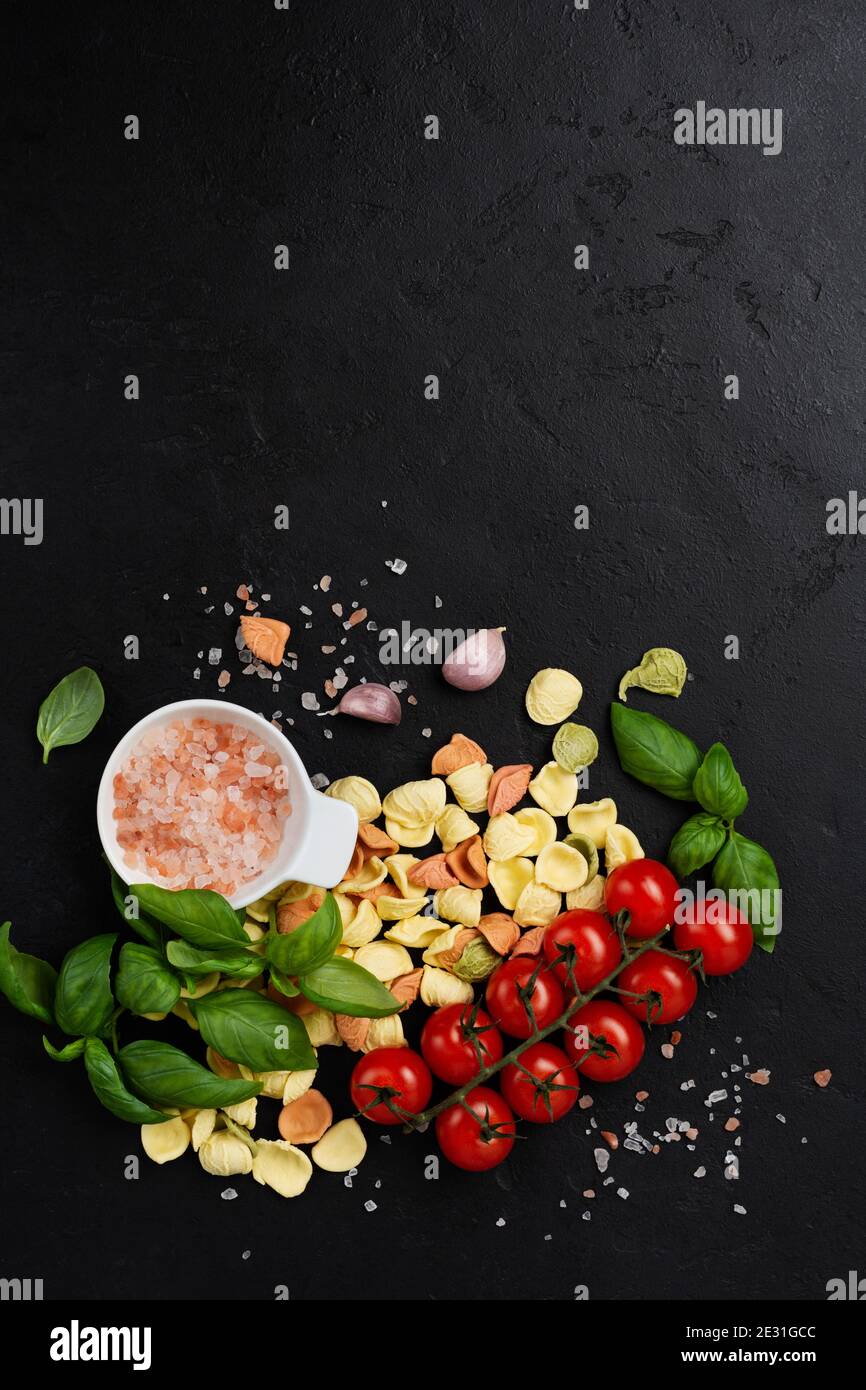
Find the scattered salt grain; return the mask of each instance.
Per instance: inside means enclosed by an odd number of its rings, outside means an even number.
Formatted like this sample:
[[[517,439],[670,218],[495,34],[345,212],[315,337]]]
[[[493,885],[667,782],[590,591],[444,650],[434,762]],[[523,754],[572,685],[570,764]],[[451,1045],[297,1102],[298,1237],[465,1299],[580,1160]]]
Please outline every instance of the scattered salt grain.
[[[693,1176],[698,1179],[705,1177],[707,1171],[705,1166],[701,1165],[694,1171]]]
[[[442,600],[439,595],[434,595],[434,604],[437,609],[442,608]]]
[[[392,561],[385,560],[386,566],[390,568],[394,574],[401,575],[407,570],[407,562],[402,559],[396,558]]]
[[[230,1187],[223,1190],[220,1195],[222,1199],[227,1201],[234,1200],[238,1195],[237,1191],[233,1188]]]
[[[498,1228],[502,1228],[507,1224],[504,1218],[500,1217],[495,1223]]]
[[[771,1074],[769,1069],[763,1068],[751,1073],[746,1074],[748,1080],[754,1084],[764,1086],[769,1084]]]
[[[332,613],[339,618],[342,618],[343,614],[343,608],[341,603],[335,602],[331,607]]]
[[[230,603],[226,602],[224,604],[224,611],[226,616],[230,616],[234,611],[233,607]]]
[[[724,1175],[727,1180],[738,1180],[740,1175],[739,1168],[739,1161],[736,1154],[729,1150],[726,1155],[725,1162]]]
[[[782,1114],[777,1114],[776,1118],[781,1124],[786,1124],[786,1117]]]
[[[421,732],[423,737],[427,738],[431,737],[432,733],[432,729],[429,727],[424,727]]]
[[[213,647],[208,650],[208,663],[213,666],[219,665],[222,655],[222,648]]]
[[[330,779],[323,773],[320,772],[315,774],[311,777],[311,785],[317,790],[322,790],[330,784]]]
[[[728,1094],[727,1090],[719,1089],[710,1093],[704,1103],[708,1108],[714,1104],[718,1103],[727,1099]]]
[[[610,1155],[608,1149],[599,1147],[594,1150],[594,1155],[599,1173],[603,1174],[607,1171]]]
[[[627,1200],[629,1196],[629,1190],[623,1187],[619,1187],[617,1190],[617,1194],[622,1200]]]
[[[736,1214],[743,1215],[747,1214],[746,1208],[743,1206],[735,1203],[733,1209]]]
[[[674,1055],[674,1047],[669,1043],[665,1043],[661,1045],[660,1051],[663,1057],[668,1060],[672,1059]]]
[[[727,1132],[732,1132],[738,1129],[740,1123],[738,1119],[731,1117],[725,1123],[724,1127]]]
[[[312,692],[304,692],[301,696],[301,704],[304,709],[315,711],[320,708],[317,696]]]
[[[822,1089],[827,1087],[832,1077],[832,1073],[828,1068],[814,1072],[813,1079],[816,1085]]]
[[[369,1213],[375,1212],[377,1209],[377,1205],[372,1199],[368,1199],[364,1204],[364,1209]]]
[[[220,689],[225,689],[231,680],[231,674],[226,670],[222,670],[219,675],[217,683]]]

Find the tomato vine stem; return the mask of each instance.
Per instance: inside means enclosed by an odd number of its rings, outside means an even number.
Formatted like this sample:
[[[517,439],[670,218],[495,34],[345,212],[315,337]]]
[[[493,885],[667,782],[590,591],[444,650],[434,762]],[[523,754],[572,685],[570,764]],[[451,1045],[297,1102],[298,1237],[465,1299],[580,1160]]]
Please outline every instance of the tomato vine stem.
[[[447,1097],[408,1120],[404,1132],[408,1133],[428,1125],[440,1114],[457,1104],[463,1105],[469,1093],[475,1088],[482,1085],[508,1065],[517,1062],[527,1049],[562,1028],[567,1026],[570,1018],[596,995],[609,988],[625,966],[658,944],[664,937],[666,929],[655,937],[642,942],[635,950],[624,952],[624,957],[606,977],[586,993],[578,993],[565,1010],[555,1021],[540,1029],[534,1026],[530,1035],[497,1061],[482,1068],[469,1082],[452,1092]]]

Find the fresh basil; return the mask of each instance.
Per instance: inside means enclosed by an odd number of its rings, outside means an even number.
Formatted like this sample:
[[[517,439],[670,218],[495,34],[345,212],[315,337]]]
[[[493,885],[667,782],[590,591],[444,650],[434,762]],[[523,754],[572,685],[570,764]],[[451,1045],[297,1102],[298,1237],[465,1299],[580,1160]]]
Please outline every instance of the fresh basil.
[[[105,700],[103,687],[96,673],[90,667],[81,667],[64,677],[52,690],[40,706],[37,723],[37,738],[44,748],[43,763],[47,763],[50,752],[56,747],[75,744],[83,740],[93,729],[103,712]]]
[[[119,966],[114,985],[117,1002],[134,1014],[143,1015],[154,1013],[162,1014],[170,1012],[179,998],[181,986],[177,976],[170,970],[159,952],[151,947],[134,942],[127,942],[120,949]]]
[[[169,962],[179,970],[191,976],[203,976],[215,971],[239,979],[251,979],[262,973],[266,965],[262,957],[241,949],[211,950],[197,948],[182,940],[167,942],[166,953]]]
[[[692,800],[694,779],[701,764],[701,753],[692,739],[654,715],[621,704],[613,703],[610,712],[612,731],[619,759],[624,770],[641,782],[670,797],[680,800]]]
[[[138,900],[114,869],[109,864],[112,894],[115,905],[124,922],[149,945],[157,949],[161,948],[163,935],[161,927],[140,912]]]
[[[316,1058],[302,1021],[277,1003],[245,990],[228,989],[210,993],[197,1000],[189,1000],[189,1006],[205,1041],[225,1058],[246,1066],[256,1072],[278,1070],[304,1070],[316,1068]]]
[[[57,978],[57,973],[50,964],[36,957],[18,951],[12,944],[10,938],[11,922],[6,922],[0,929],[0,990],[16,1009],[48,1025],[54,1025],[53,1003]]]
[[[282,994],[287,997],[296,997],[300,994],[300,990],[296,984],[290,979],[272,967],[270,967],[269,972],[270,983]]]
[[[117,938],[115,934],[105,934],[89,938],[68,952],[61,965],[55,993],[55,1016],[58,1027],[69,1036],[100,1036],[108,1030],[114,1008],[114,1003],[109,978],[112,949]]]
[[[770,954],[774,949],[779,929],[779,877],[773,859],[763,847],[737,832],[732,830],[729,840],[716,859],[713,870],[714,886],[723,890],[731,904],[746,915],[751,923],[756,944]]]
[[[165,1122],[169,1117],[138,1099],[127,1090],[114,1059],[103,1042],[94,1038],[88,1038],[84,1045],[85,1068],[93,1090],[102,1105],[118,1118],[139,1125]]]
[[[668,862],[675,875],[681,879],[687,877],[706,864],[714,857],[725,842],[726,834],[724,824],[718,816],[700,812],[687,819],[672,838],[668,852]]]
[[[327,893],[317,911],[305,922],[288,934],[269,934],[267,946],[268,961],[283,975],[296,976],[308,974],[329,960],[342,939],[343,927],[340,913],[332,893]]]
[[[148,884],[131,885],[130,890],[148,915],[171,929],[180,937],[191,944],[203,949],[218,949],[250,944],[244,929],[244,915],[235,911],[224,897],[214,891],[188,889],[172,891]]]
[[[42,1039],[44,1048],[49,1057],[58,1062],[67,1062],[75,1060],[83,1054],[85,1046],[85,1039],[79,1038],[72,1041],[60,1049],[55,1048],[44,1034]]]
[[[384,1017],[398,1012],[403,1006],[374,975],[344,957],[334,957],[298,980],[302,994],[320,1007],[354,1017]]]
[[[258,1094],[261,1089],[260,1083],[241,1079],[222,1079],[170,1044],[149,1040],[140,1040],[123,1047],[118,1055],[121,1072],[130,1089],[151,1104],[203,1108],[218,1108],[239,1103]]]
[[[744,811],[748,803],[748,794],[734,766],[730,753],[722,743],[714,743],[706,753],[694,780],[694,797],[707,812],[731,821]]]

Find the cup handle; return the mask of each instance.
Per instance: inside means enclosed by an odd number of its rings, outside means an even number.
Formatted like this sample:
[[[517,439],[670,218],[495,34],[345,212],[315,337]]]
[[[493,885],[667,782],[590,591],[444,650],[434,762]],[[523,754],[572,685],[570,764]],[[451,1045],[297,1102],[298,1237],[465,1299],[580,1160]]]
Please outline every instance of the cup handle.
[[[358,829],[358,818],[354,806],[311,789],[307,832],[290,865],[290,876],[297,880],[325,888],[332,888],[343,879],[355,848]]]

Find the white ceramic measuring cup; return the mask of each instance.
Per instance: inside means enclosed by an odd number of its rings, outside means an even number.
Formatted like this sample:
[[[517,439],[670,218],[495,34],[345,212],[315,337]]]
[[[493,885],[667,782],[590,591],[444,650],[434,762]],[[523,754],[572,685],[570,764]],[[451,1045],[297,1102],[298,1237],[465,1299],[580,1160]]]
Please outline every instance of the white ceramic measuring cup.
[[[235,908],[245,907],[289,879],[329,888],[335,886],[344,876],[355,847],[359,820],[352,806],[313,789],[299,755],[285,736],[264,718],[237,705],[217,700],[184,700],[165,705],[136,723],[117,745],[107,763],[100,782],[97,800],[97,825],[102,845],[109,862],[124,882],[129,882],[130,869],[125,864],[115,833],[113,780],[145,732],[176,719],[206,718],[214,722],[231,722],[251,731],[260,741],[278,754],[286,772],[287,790],[293,811],[286,820],[277,854],[260,875],[243,885],[230,901]],[[134,871],[135,882],[154,883],[153,879],[139,871]]]

